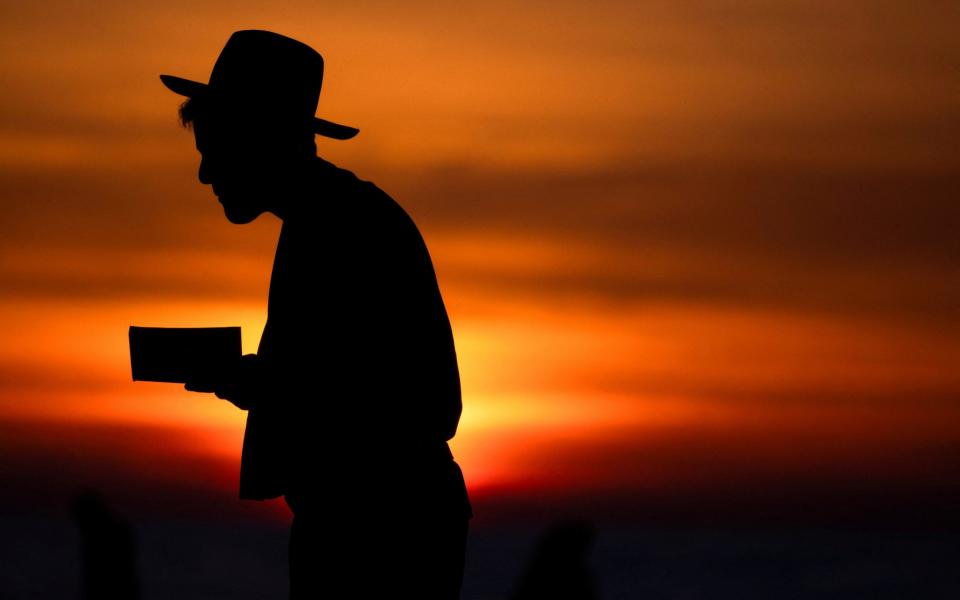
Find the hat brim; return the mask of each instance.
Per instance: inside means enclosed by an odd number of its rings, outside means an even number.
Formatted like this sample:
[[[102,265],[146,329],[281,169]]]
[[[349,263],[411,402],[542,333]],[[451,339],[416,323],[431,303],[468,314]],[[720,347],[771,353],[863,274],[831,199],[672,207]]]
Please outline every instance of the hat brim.
[[[160,79],[167,88],[180,95],[190,97],[204,95],[208,89],[208,84],[194,81],[171,75],[161,74]],[[314,117],[312,127],[314,133],[327,137],[340,140],[345,140],[354,137],[360,131],[356,128],[339,124],[320,118]]]

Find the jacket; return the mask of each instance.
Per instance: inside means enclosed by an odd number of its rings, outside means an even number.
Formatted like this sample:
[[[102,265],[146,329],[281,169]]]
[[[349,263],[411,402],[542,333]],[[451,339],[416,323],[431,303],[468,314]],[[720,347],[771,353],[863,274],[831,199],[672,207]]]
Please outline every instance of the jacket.
[[[258,348],[255,399],[248,412],[241,457],[240,498],[265,499],[295,492],[366,494],[385,484],[375,475],[396,476],[395,484],[402,484],[408,469],[436,465],[433,473],[449,473],[453,459],[446,442],[455,436],[462,409],[460,382],[452,331],[429,254],[418,228],[402,207],[376,186],[317,157],[315,178],[283,219],[270,281],[267,319]],[[452,481],[461,509],[473,515],[458,466],[459,481]],[[388,466],[371,470],[373,464]]]

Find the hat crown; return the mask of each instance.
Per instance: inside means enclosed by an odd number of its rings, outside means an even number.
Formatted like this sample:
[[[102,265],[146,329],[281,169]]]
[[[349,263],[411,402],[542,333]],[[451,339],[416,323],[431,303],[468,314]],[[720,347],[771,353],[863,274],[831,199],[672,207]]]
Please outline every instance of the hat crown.
[[[273,32],[258,30],[242,30],[232,34],[215,62],[208,83],[209,91],[220,99],[236,105],[255,107],[259,109],[272,108],[281,110],[288,116],[311,118],[315,115],[321,90],[324,66],[322,57],[316,50],[301,42]]]
[[[321,55],[312,48],[301,42],[273,32],[261,30],[241,30],[232,34],[215,62],[208,84],[202,83],[167,74],[161,74],[160,79],[167,88],[178,94],[190,97],[201,96],[217,104],[224,116],[243,119],[249,123],[258,121],[248,117],[269,114],[271,124],[308,129],[323,136],[341,140],[350,139],[358,133],[358,129],[315,117],[323,76],[324,65]]]

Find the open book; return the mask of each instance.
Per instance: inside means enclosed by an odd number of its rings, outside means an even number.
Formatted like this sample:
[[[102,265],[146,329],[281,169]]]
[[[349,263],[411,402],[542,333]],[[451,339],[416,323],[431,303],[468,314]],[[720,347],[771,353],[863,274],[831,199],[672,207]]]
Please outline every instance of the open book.
[[[204,377],[239,359],[242,353],[240,327],[175,328],[130,326],[129,337],[132,374],[134,381],[148,381],[182,383]]]

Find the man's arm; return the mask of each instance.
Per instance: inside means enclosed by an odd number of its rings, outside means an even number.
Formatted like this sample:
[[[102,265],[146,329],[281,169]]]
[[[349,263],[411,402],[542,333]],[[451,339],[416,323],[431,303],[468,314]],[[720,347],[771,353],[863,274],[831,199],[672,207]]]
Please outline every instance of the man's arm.
[[[405,402],[389,402],[383,408],[384,419],[394,425],[408,427],[408,434],[453,437],[462,409],[459,371],[450,323],[440,291],[436,273],[426,244],[417,226],[402,209],[396,209],[394,216],[377,234],[376,253],[365,270],[370,284],[366,294],[376,302],[367,321],[372,321],[368,339],[377,340],[372,362],[381,357],[389,357],[378,365],[381,373],[391,382],[384,391],[384,397],[399,395]]]

